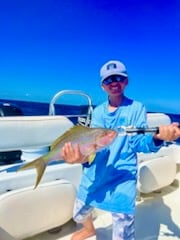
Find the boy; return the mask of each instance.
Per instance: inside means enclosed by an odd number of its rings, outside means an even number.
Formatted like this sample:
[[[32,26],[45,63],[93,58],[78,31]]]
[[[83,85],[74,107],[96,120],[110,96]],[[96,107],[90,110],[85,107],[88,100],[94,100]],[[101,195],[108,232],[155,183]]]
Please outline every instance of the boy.
[[[113,240],[135,240],[135,228],[134,221],[136,193],[137,171],[137,152],[157,152],[163,144],[163,140],[173,141],[180,136],[180,130],[176,122],[167,126],[159,126],[159,134],[140,134],[132,136],[118,136],[112,144],[97,154],[94,160],[91,164],[86,163],[78,147],[73,148],[71,143],[66,143],[62,150],[63,158],[70,163],[83,163],[85,168],[79,188],[74,208],[74,221],[82,223],[83,227],[80,231],[75,232],[72,236],[71,240],[84,240],[91,236],[95,235],[95,230],[92,219],[92,212],[94,207],[108,211],[112,213],[113,229]],[[121,62],[115,60],[106,62],[100,70],[101,86],[108,96],[108,100],[95,108],[92,115],[91,127],[102,127],[114,129],[121,126],[147,127],[146,110],[143,104],[134,100],[130,99],[124,95],[124,91],[128,83],[128,76],[125,65]]]

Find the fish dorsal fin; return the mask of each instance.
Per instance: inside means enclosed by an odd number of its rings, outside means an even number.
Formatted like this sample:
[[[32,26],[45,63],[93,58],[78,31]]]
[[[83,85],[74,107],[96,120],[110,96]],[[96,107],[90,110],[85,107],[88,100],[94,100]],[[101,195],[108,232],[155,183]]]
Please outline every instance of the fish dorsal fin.
[[[70,138],[70,136],[72,136],[76,134],[76,133],[80,133],[85,131],[90,128],[88,127],[87,127],[80,125],[76,125],[74,126],[69,129],[62,135],[55,140],[51,145],[50,150],[52,150],[56,148],[56,147],[59,143],[60,142],[67,140],[66,139],[66,138]]]

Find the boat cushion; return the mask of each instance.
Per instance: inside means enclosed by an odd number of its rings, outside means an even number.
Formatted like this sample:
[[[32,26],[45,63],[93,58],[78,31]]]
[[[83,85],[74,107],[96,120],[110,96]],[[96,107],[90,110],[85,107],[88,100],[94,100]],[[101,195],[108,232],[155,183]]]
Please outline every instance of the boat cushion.
[[[167,147],[162,147],[158,152],[154,153],[138,153],[138,175],[137,188],[139,192],[145,193],[149,193],[160,189],[172,183],[176,176],[176,161],[174,157],[172,147],[170,146],[165,146]],[[170,117],[168,115],[161,113],[148,113],[147,116],[148,123],[149,127],[156,127],[160,125],[167,125],[171,123]]]
[[[8,234],[18,240],[26,238],[32,236],[36,234],[62,225],[68,221],[72,218],[72,214],[76,191],[74,185],[68,181],[64,180],[59,180],[55,181],[41,184],[34,191],[33,187],[22,188],[22,189],[12,191],[2,195],[0,195],[0,236],[1,234],[1,229]]]
[[[0,141],[0,151],[9,151],[30,148],[37,148],[49,146],[53,141],[71,127],[74,125],[67,117],[63,116],[17,116],[13,117],[0,117],[0,126],[1,138],[4,141]]]
[[[160,189],[171,184],[175,178],[176,176],[176,164],[175,160],[170,156],[172,155],[164,155],[164,156],[153,158],[143,162],[139,165],[138,182],[137,186],[138,190],[142,193],[149,193]]]

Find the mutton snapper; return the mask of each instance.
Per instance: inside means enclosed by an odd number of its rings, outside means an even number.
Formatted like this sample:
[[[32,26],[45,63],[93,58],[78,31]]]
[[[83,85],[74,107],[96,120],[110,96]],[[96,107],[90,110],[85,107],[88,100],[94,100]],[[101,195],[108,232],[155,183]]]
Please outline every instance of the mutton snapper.
[[[61,154],[61,150],[65,143],[70,141],[73,145],[78,144],[80,148],[81,153],[85,156],[88,157],[88,161],[92,161],[94,158],[96,154],[96,152],[104,148],[108,145],[112,143],[113,140],[117,137],[118,133],[116,130],[103,128],[91,128],[79,125],[76,126],[74,126],[67,131],[62,135],[55,140],[50,147],[50,151],[46,154],[36,159],[31,162],[26,164],[18,169],[17,171],[23,170],[31,168],[36,168],[37,174],[36,182],[34,187],[35,189],[38,185],[42,177],[44,172],[47,165],[50,161],[63,160]]]

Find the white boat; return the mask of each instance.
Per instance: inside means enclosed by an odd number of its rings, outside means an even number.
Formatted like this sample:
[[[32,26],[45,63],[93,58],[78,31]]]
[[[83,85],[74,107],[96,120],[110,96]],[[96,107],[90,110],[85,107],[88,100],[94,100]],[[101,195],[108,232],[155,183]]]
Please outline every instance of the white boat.
[[[65,94],[76,94],[85,97],[88,103],[88,110],[86,115],[80,115],[76,116],[81,124],[89,125],[92,109],[92,102],[90,97],[84,92],[71,90],[65,90],[56,94],[50,103],[49,115],[45,116],[24,116],[0,117],[0,131],[1,135],[0,152],[7,151],[22,150],[21,159],[14,163],[0,166],[0,240],[69,240],[72,232],[81,227],[73,222],[72,217],[73,204],[82,172],[82,168],[81,164],[76,164],[72,165],[62,162],[49,164],[41,181],[38,187],[34,191],[34,186],[36,175],[35,169],[18,172],[16,171],[18,167],[26,162],[30,161],[47,152],[51,143],[68,129],[73,126],[73,122],[68,118],[72,116],[60,116],[55,114],[55,103],[59,97]],[[180,239],[180,200],[179,182],[180,180],[180,145],[173,143],[165,146],[157,153],[146,154],[140,153],[138,156],[139,164],[138,169],[139,169],[137,189],[137,205],[136,224],[137,240]],[[92,237],[89,239],[110,240],[112,223],[110,214],[96,209],[94,213],[94,220],[97,231],[97,238]],[[170,119],[166,114],[158,113],[149,113],[147,117],[150,128],[151,127],[170,123]]]

